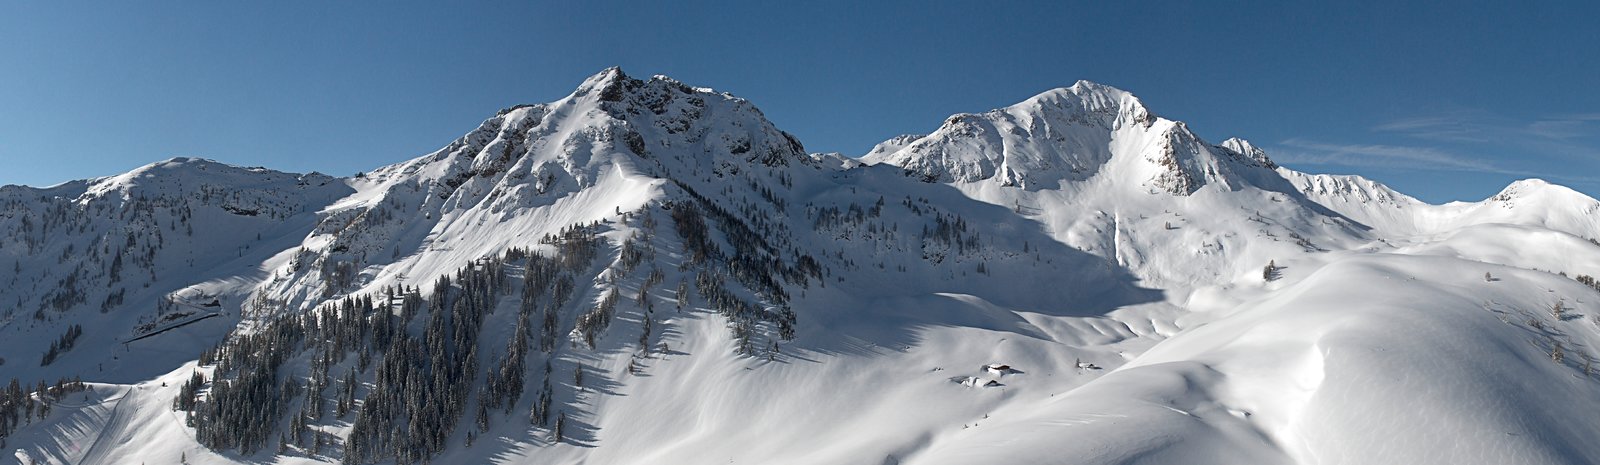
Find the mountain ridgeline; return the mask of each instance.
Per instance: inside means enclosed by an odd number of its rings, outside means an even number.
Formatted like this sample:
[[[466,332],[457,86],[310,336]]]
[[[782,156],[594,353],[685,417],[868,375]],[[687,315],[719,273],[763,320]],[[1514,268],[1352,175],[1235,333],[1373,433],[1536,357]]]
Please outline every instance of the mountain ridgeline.
[[[1489,414],[1451,426],[1464,435],[1486,434],[1481,458],[1579,464],[1599,458],[1591,425],[1550,426],[1568,410],[1600,414],[1600,381],[1590,363],[1600,344],[1600,287],[1600,202],[1559,185],[1522,180],[1485,202],[1428,205],[1364,178],[1293,172],[1242,138],[1212,144],[1120,89],[1084,81],[988,113],[952,115],[935,132],[891,138],[860,158],[811,153],[744,99],[662,77],[636,79],[613,67],[591,77],[560,101],[507,108],[436,152],[343,179],[175,158],[120,175],[42,188],[0,187],[0,314],[0,368],[16,380],[0,399],[0,429],[21,463],[102,463],[185,460],[202,463],[687,463],[713,460],[770,463],[953,463],[998,455],[1025,464],[1066,456],[1074,463],[1181,462],[1323,463],[1318,457],[1381,434],[1339,414],[1349,399],[1387,406],[1406,380],[1345,387],[1336,380],[1386,379],[1373,370],[1496,360],[1493,369],[1438,372],[1440,382],[1469,385],[1537,380],[1571,402],[1513,405],[1506,393],[1467,389],[1450,397]],[[1352,364],[1333,355],[1415,345],[1417,355]],[[1435,401],[1384,419],[1425,425],[1427,415],[1451,417],[1448,403]],[[1436,355],[1427,343],[1464,338],[1511,349],[1488,353],[1478,345]],[[1339,310],[1319,296],[1372,288]],[[1393,318],[1430,332],[1371,329]],[[1418,438],[1415,453],[1453,440]],[[1122,423],[1067,431],[1113,416]],[[1510,424],[1529,436],[1491,436]],[[65,447],[61,438],[92,442],[90,447]]]

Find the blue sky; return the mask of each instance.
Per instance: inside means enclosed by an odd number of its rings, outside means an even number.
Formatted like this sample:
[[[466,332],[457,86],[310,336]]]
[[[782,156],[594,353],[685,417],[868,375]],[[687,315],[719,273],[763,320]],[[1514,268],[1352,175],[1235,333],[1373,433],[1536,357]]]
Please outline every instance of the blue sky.
[[[600,69],[617,64],[633,75],[662,74],[750,98],[780,127],[800,137],[809,150],[859,154],[894,134],[929,132],[948,115],[1006,106],[1044,90],[1088,79],[1131,90],[1158,114],[1183,121],[1213,143],[1235,135],[1252,140],[1284,164],[1302,171],[1364,174],[1428,201],[1482,200],[1516,178],[1541,177],[1600,195],[1600,76],[1600,2],[1467,2],[1283,3],[1161,2],[870,2],[62,2],[0,3],[0,184],[48,185],[71,179],[113,174],[171,156],[199,156],[242,165],[346,175],[417,156],[441,147],[502,107],[555,100]]]

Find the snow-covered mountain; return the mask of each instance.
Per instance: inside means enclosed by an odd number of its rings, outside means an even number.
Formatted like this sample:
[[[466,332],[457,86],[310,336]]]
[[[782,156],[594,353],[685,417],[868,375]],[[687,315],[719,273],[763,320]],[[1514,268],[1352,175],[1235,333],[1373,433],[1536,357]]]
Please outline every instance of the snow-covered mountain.
[[[1,462],[36,463],[861,463],[1596,463],[1600,385],[1589,365],[1600,336],[1600,286],[1600,202],[1564,187],[1527,179],[1482,202],[1428,205],[1365,178],[1296,173],[1242,138],[1211,144],[1120,89],[1084,81],[987,113],[954,115],[929,134],[891,138],[861,158],[811,153],[744,99],[662,77],[635,80],[614,67],[591,77],[563,100],[505,109],[437,152],[345,179],[175,158],[117,176],[43,188],[0,188],[0,282],[0,372],[19,386],[0,391]]]

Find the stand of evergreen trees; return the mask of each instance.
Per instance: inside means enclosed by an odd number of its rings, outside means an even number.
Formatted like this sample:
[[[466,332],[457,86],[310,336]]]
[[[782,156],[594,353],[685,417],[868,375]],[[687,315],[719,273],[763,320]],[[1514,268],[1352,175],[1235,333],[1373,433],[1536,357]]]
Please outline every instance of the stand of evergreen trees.
[[[814,258],[796,252],[795,265],[791,266],[778,258],[777,250],[736,216],[683,185],[696,202],[678,202],[671,205],[673,222],[689,253],[688,265],[700,267],[695,279],[695,288],[710,307],[729,320],[729,327],[736,341],[735,351],[744,355],[755,355],[758,347],[775,350],[777,340],[792,340],[795,336],[796,314],[788,304],[789,296],[779,279],[801,287],[808,287],[810,278],[821,279],[822,269]],[[771,308],[766,308],[741,298],[726,285],[724,276],[731,276]],[[734,251],[731,256],[726,255],[711,238],[706,218],[715,220]],[[756,338],[769,329],[776,334],[767,337],[768,344],[757,344]],[[680,306],[685,297],[680,285],[679,298]]]
[[[54,341],[48,349],[42,356],[40,366],[47,366],[54,362],[59,355],[73,348],[77,339],[82,333],[81,325],[73,324],[68,328],[64,334]]]
[[[65,395],[86,390],[87,386],[78,378],[70,379],[60,378],[52,385],[47,385],[42,379],[37,385],[27,387],[14,377],[0,393],[0,446],[4,445],[5,439],[19,427],[37,420],[43,420],[49,415],[52,403]]]
[[[619,282],[656,255],[648,233],[628,239],[618,246],[616,258],[594,281],[600,287],[594,305],[582,311],[574,301],[594,273],[601,250],[600,223],[570,226],[539,240],[553,249],[547,256],[524,249],[510,249],[500,256],[481,259],[449,276],[441,277],[427,290],[403,286],[368,295],[347,296],[312,311],[276,318],[201,354],[201,365],[215,365],[209,379],[198,372],[180,388],[173,407],[188,411],[200,443],[214,449],[233,449],[248,454],[273,445],[283,454],[292,447],[318,455],[326,444],[341,452],[343,463],[424,463],[444,451],[465,419],[474,427],[462,434],[469,441],[489,429],[494,413],[510,415],[531,383],[535,387],[527,419],[558,439],[567,435],[565,417],[574,413],[556,402],[562,384],[552,380],[561,337],[595,348],[623,302]],[[753,355],[762,348],[775,355],[778,341],[794,338],[795,312],[789,308],[785,282],[802,286],[823,273],[815,259],[801,255],[787,263],[756,229],[772,225],[749,226],[740,217],[703,199],[673,204],[672,217],[693,258],[688,270],[698,268],[694,287],[708,305],[729,319],[742,354]],[[523,281],[513,329],[505,341],[479,341],[484,324],[504,295],[514,292],[512,278],[519,270]],[[639,338],[641,354],[648,353],[652,330],[650,291],[667,279],[660,266],[645,266],[649,272],[632,298],[645,315]],[[326,412],[351,423],[343,441],[320,431]],[[734,250],[730,256],[719,249],[706,218],[713,219]],[[478,351],[505,343],[503,355],[486,360]],[[688,299],[689,283],[680,280],[677,290],[680,308]],[[530,359],[538,353],[544,370],[529,371]],[[582,385],[583,367],[573,372],[572,385]],[[646,211],[641,222],[653,228],[654,220]],[[732,277],[743,289],[730,287],[725,278]]]

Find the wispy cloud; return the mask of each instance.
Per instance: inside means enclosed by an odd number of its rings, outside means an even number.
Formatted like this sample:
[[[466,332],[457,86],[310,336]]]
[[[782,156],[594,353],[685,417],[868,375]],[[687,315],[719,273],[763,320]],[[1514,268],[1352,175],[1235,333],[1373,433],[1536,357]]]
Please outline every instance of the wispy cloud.
[[[1482,159],[1450,152],[1430,147],[1371,144],[1331,144],[1290,138],[1269,153],[1278,162],[1291,165],[1331,166],[1418,171],[1444,171],[1500,174],[1519,177],[1532,177],[1590,186],[1600,186],[1600,176],[1589,174],[1598,172],[1590,169],[1560,172],[1550,171],[1536,171],[1503,167]]]
[[[1461,143],[1488,144],[1486,148],[1510,154],[1525,154],[1546,155],[1600,162],[1600,113],[1588,113],[1555,115],[1529,120],[1520,120],[1480,111],[1461,111],[1453,113],[1400,119],[1375,126],[1373,131],[1423,141]]]
[[[1374,132],[1401,134],[1417,139],[1448,142],[1478,143],[1487,141],[1489,136],[1482,131],[1464,122],[1472,118],[1457,114],[1406,118],[1392,121],[1373,127]]]
[[[1372,127],[1370,139],[1382,143],[1337,143],[1299,138],[1286,140],[1269,149],[1273,158],[1287,164],[1317,165],[1432,172],[1444,171],[1498,174],[1522,177],[1538,177],[1574,184],[1600,186],[1600,113],[1561,114],[1527,120],[1519,120],[1481,111],[1458,111],[1392,120]]]
[[[1296,139],[1282,141],[1281,146],[1272,156],[1282,162],[1319,165],[1337,165],[1361,167],[1376,167],[1401,169],[1438,170],[1503,173],[1508,171],[1481,160],[1443,151],[1435,148],[1373,144],[1335,144]]]

